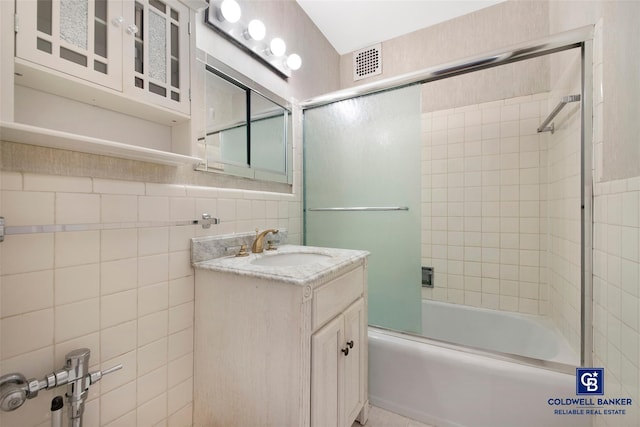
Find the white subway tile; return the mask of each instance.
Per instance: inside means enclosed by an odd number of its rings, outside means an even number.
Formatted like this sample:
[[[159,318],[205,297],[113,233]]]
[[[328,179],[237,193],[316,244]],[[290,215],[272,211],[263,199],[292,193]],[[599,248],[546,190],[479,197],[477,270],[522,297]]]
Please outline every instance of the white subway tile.
[[[178,221],[198,219],[201,217],[201,213],[196,213],[196,199],[192,198],[182,197],[172,197],[169,201],[169,216],[170,220],[174,221]]]
[[[194,275],[191,263],[191,255],[190,251],[178,251],[169,253],[169,279],[176,279],[181,277],[190,276]]]
[[[5,190],[23,190],[23,177],[22,173],[5,171],[0,171],[0,189]]]
[[[137,378],[137,404],[139,407],[143,404],[165,393],[167,386],[167,370],[165,366],[163,366]],[[147,423],[143,423],[142,425],[150,425]]]
[[[158,255],[145,256],[138,259],[138,286],[145,286],[151,284],[168,281],[169,275],[168,277],[169,270],[168,265],[169,257],[168,253],[163,253]]]
[[[139,221],[160,222],[165,222],[169,220],[169,197],[153,196],[140,196],[138,199],[138,211]]]
[[[167,356],[167,337],[144,346],[138,348],[138,376],[141,376],[166,365],[168,361]]]
[[[145,183],[146,191],[146,196],[186,196],[186,188],[184,185],[172,184],[167,184]]]
[[[58,306],[55,309],[55,337],[56,343],[62,342],[98,331],[100,329],[99,320],[99,298],[94,298],[75,303]]]
[[[131,289],[135,289],[137,286],[138,263],[136,258],[132,258],[109,262],[103,262],[101,265],[101,295],[106,295]]]
[[[99,264],[86,264],[84,265],[61,268],[55,269],[55,302],[56,306],[84,300],[99,297],[100,277]]]
[[[101,196],[101,218],[103,223],[107,223],[137,222],[138,218],[138,196],[132,195],[116,195],[106,194]]]
[[[237,208],[235,199],[218,199],[218,215],[223,222],[230,221],[235,221],[237,217],[237,212],[236,208]]]
[[[168,421],[167,427],[178,427],[189,426],[193,424],[192,414],[193,414],[193,404],[189,404],[182,408],[181,408],[174,413],[169,416]]]
[[[192,353],[186,355],[174,360],[169,363],[168,368],[168,386],[169,388],[173,387],[186,380],[193,377],[193,363],[194,357]]]
[[[180,409],[188,404],[193,400],[193,380],[190,378],[183,382],[170,389],[168,393],[168,412],[173,413]]]
[[[129,382],[110,392],[102,394],[100,398],[100,419],[102,426],[114,421],[126,414],[127,418],[120,423],[114,423],[114,427],[119,426],[133,425],[128,423],[136,419],[127,413],[135,414],[136,404],[136,382]]]
[[[137,329],[137,322],[134,320],[109,328],[101,329],[101,343],[100,347],[101,353],[101,360],[109,360],[124,355],[133,351],[136,349]],[[140,360],[139,353],[138,355],[138,360]]]
[[[101,298],[100,317],[101,319],[100,324],[102,329],[109,327],[135,319],[137,315],[137,290],[130,290],[128,291],[120,292],[113,294],[104,296]]]
[[[138,231],[135,229],[115,229],[111,230],[101,230],[100,251],[100,257],[102,261],[109,261],[128,258],[136,257],[138,253]]]
[[[160,254],[167,254],[169,247],[169,227],[153,227],[151,228],[142,228],[138,229],[138,254],[141,256]]]
[[[81,224],[100,223],[101,209],[100,196],[95,194],[67,193],[56,193],[55,204],[56,224]]]
[[[158,284],[141,287],[138,290],[138,315],[143,316],[162,310],[166,310],[168,307],[168,282],[164,282]]]
[[[92,190],[92,179],[87,177],[76,177],[53,175],[32,174],[28,173],[24,175],[24,189],[27,191],[44,191],[78,193],[90,193]]]
[[[636,229],[639,225],[639,213],[638,192],[625,192],[622,196],[622,226],[636,227]]]
[[[194,280],[193,276],[188,276],[172,280],[169,283],[169,305],[173,307],[174,306],[182,304],[186,302],[193,301],[194,297]]]
[[[169,228],[169,252],[185,250],[190,251],[191,249],[191,238],[195,237],[195,227],[189,226],[175,226]]]
[[[0,321],[1,327],[2,345],[0,352],[3,360],[49,346],[53,345],[54,333],[53,327],[54,323],[54,318],[53,309],[41,310],[4,318]]]
[[[2,197],[1,204],[3,208],[3,215],[6,221],[6,226],[41,225],[45,225],[54,224],[54,193],[48,192],[6,191],[2,191]]]
[[[193,341],[193,328],[189,328],[179,332],[169,335],[168,342],[168,360],[170,361],[174,360],[179,357],[183,356],[193,351],[194,346]]]
[[[0,253],[2,270],[2,273],[6,275],[30,272],[32,271],[45,270],[53,268],[54,262],[54,235],[51,233],[40,233],[38,234],[10,235],[5,236],[2,249]],[[29,253],[29,257],[24,255]]]
[[[2,317],[8,317],[17,315],[28,312],[40,310],[53,307],[54,286],[53,277],[53,270],[45,270],[36,272],[2,276],[0,282],[1,298],[0,296]]]
[[[87,264],[99,262],[100,242],[100,231],[79,231],[77,232],[64,232],[56,233],[55,238],[55,264],[57,268],[75,265]]]
[[[141,182],[112,180],[107,179],[93,178],[93,192],[98,193],[106,194],[129,195],[145,195],[145,184]]]
[[[168,310],[161,310],[138,319],[138,345],[143,346],[158,340],[168,335],[169,315]]]
[[[136,425],[137,421],[137,413],[135,409],[118,418],[113,421],[106,424],[102,423],[106,427],[128,427]]]

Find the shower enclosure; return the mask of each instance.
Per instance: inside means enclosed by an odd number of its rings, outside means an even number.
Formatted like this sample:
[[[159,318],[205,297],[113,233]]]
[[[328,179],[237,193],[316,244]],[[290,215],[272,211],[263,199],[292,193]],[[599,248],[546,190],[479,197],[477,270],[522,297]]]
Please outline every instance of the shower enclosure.
[[[383,325],[393,329],[417,333],[421,333],[420,278],[420,193],[420,88],[416,85],[393,91],[349,100],[307,111],[305,115],[305,200],[306,212],[305,233],[307,243],[312,245],[346,248],[365,248],[370,251],[369,274],[369,323],[376,325]]]
[[[573,366],[590,364],[591,351],[590,212],[590,180],[584,178],[590,164],[590,96],[591,79],[588,29],[578,30],[503,52],[494,53],[368,86],[356,97],[344,91],[304,103],[305,244],[363,249],[371,251],[369,267],[369,324],[387,329],[430,337],[437,343],[448,342],[570,372]],[[492,345],[484,333],[496,329],[504,338],[528,336],[523,345],[539,347],[538,339],[548,331],[556,355]],[[429,287],[422,287],[421,267],[433,268],[434,274]],[[452,315],[457,307],[468,307],[471,314]],[[459,337],[466,334],[475,336],[473,343]],[[520,331],[511,324],[526,325]]]

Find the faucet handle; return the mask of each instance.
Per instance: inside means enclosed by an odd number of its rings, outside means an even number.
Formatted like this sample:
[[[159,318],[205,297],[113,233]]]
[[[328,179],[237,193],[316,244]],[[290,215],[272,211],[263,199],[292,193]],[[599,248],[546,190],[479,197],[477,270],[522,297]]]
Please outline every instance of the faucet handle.
[[[97,371],[91,372],[88,375],[90,382],[91,386],[97,382],[101,379],[106,375],[114,372],[123,368],[123,364],[119,364],[109,368],[101,371]]]

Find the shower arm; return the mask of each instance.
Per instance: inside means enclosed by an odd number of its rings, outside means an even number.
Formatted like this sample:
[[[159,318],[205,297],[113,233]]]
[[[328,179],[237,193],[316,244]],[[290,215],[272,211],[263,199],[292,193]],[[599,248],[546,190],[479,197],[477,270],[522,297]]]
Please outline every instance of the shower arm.
[[[578,102],[582,99],[580,94],[564,96],[559,103],[549,115],[537,129],[538,133],[550,131],[553,135],[555,128],[553,122],[549,127],[548,125],[555,117],[564,107],[568,103],[574,102]]]

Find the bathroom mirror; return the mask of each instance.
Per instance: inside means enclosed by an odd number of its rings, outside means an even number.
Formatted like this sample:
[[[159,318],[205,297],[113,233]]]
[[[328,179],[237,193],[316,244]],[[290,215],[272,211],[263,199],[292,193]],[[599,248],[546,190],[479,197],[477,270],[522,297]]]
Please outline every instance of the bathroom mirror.
[[[292,162],[291,109],[287,102],[263,88],[218,63],[211,58],[206,58],[204,83],[204,131],[199,140],[200,149],[205,161],[196,168],[201,171],[229,174],[258,180],[285,183],[292,183]]]

